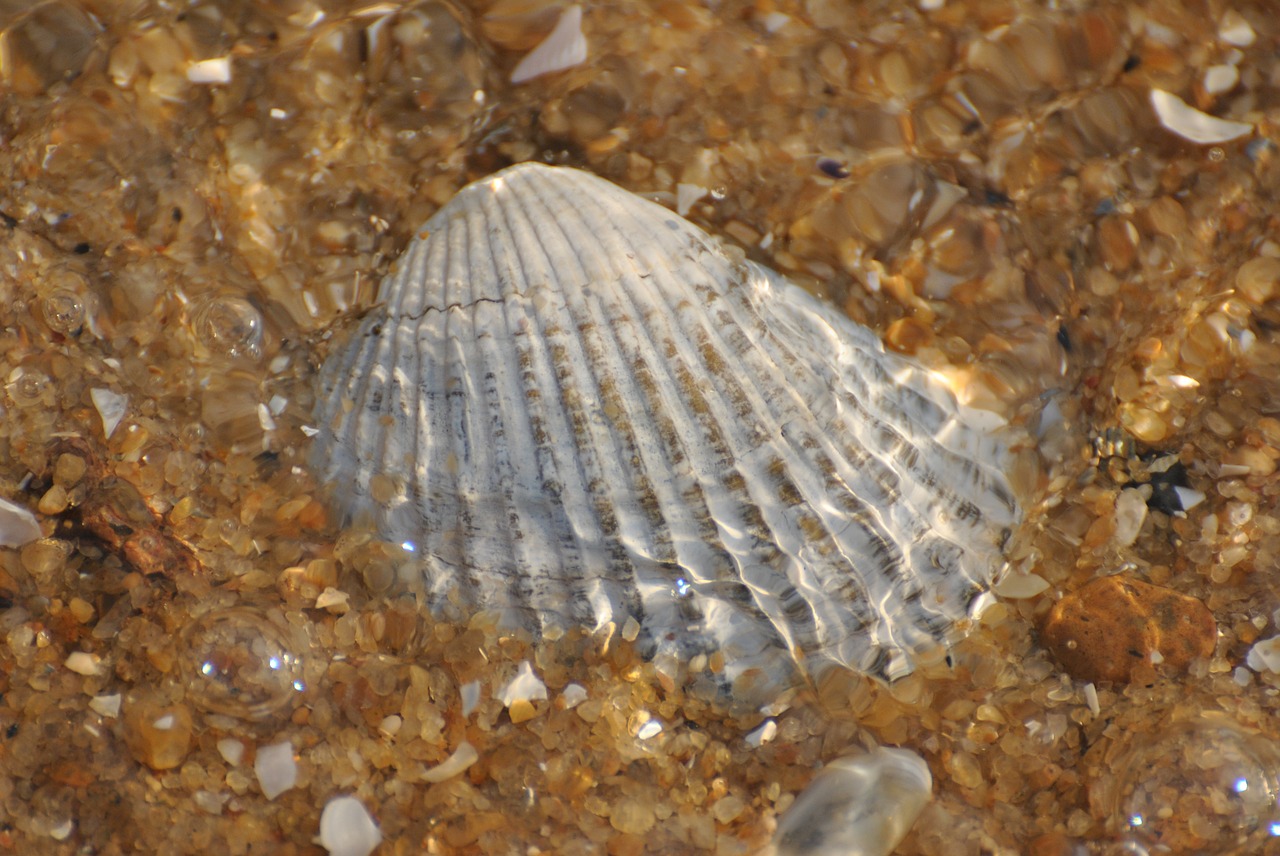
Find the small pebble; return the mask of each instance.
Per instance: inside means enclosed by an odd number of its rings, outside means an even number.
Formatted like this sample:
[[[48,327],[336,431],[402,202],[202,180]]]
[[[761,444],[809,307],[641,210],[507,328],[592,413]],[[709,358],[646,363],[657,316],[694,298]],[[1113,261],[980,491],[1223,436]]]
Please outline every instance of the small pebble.
[[[188,753],[193,735],[193,721],[191,713],[184,705],[163,705],[146,699],[129,704],[126,709],[125,724],[126,743],[136,760],[157,771],[173,769],[181,765]]]
[[[1067,672],[1077,680],[1127,682],[1138,665],[1155,662],[1154,654],[1174,670],[1184,670],[1195,660],[1211,656],[1218,632],[1212,613],[1201,601],[1168,588],[1139,581],[1123,574],[1097,579],[1061,599],[1050,612],[1041,629],[1041,640]]]
[[[332,798],[326,803],[320,818],[318,843],[333,856],[368,856],[381,842],[382,836],[379,828],[361,801],[353,796],[345,795]]]

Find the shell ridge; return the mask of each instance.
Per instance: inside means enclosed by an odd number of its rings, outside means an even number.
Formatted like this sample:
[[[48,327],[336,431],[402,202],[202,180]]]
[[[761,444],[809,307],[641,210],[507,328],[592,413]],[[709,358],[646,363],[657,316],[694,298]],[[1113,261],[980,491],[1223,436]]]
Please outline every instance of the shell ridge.
[[[920,584],[905,565],[905,554],[912,541],[925,536],[924,532],[906,530],[901,527],[887,526],[875,506],[866,506],[871,521],[858,521],[856,529],[864,538],[864,544],[849,544],[847,537],[854,528],[848,518],[821,519],[832,541],[844,557],[847,572],[858,577],[864,590],[863,597],[877,599],[878,605],[886,615],[898,615],[912,611],[905,608],[907,600],[919,601]],[[894,626],[895,622],[885,622],[871,629],[884,647],[911,650],[917,647],[917,642],[897,639],[899,633],[908,631],[909,624],[899,622],[903,627]],[[804,576],[805,588],[816,593],[830,594],[832,588],[839,586],[838,574],[827,573],[824,578],[808,572]],[[827,616],[816,621],[818,628],[830,634],[836,633],[849,640],[849,634],[837,630],[857,623],[842,614],[838,617]],[[864,572],[864,566],[871,563],[857,561],[858,553],[863,552],[868,538],[887,554],[888,558]],[[805,455],[799,454],[802,467],[791,461],[791,469],[797,473],[807,471],[821,476],[821,468]],[[895,584],[877,585],[872,582],[878,578],[876,574],[895,567],[903,568],[905,572],[899,572],[892,575]],[[811,481],[805,494],[817,505],[825,495],[825,491]],[[809,596],[811,604],[828,605],[848,603],[847,599]],[[770,413],[772,409],[764,400],[756,400],[756,413]],[[909,537],[901,545],[890,533],[904,530]],[[656,288],[657,277],[649,277],[641,282],[652,291]],[[719,332],[703,321],[703,331],[714,338]],[[785,545],[775,527],[774,534],[780,548]],[[720,303],[732,306],[734,300],[723,297]],[[849,490],[849,495],[856,500],[860,499],[856,490]],[[798,559],[803,544],[790,554]],[[715,289],[718,294],[727,295],[728,289]],[[836,645],[838,640],[829,638],[823,641]],[[740,461],[748,457],[740,452],[738,457]],[[649,262],[655,266],[664,259]],[[902,602],[898,604],[888,603],[890,599]],[[779,371],[775,360],[772,371]],[[782,421],[775,414],[775,425]],[[765,610],[772,618],[776,613]],[[749,324],[738,324],[749,330]],[[730,384],[733,379],[721,377]],[[831,565],[829,561],[815,566]],[[674,277],[674,271],[668,270],[668,274]],[[894,508],[894,504],[889,502],[888,507]],[[643,252],[637,246],[637,253]],[[792,443],[793,448],[800,444]]]
[[[702,516],[707,528],[701,532],[692,521],[687,505],[690,497],[669,480],[654,480],[661,513],[667,521],[677,568],[661,565],[648,568],[646,605],[668,612],[681,609],[672,592],[680,588],[673,575],[693,577],[692,590],[724,602],[724,596],[715,592],[724,585],[741,588],[740,580],[702,577],[698,570],[719,555],[731,558],[736,552],[717,530],[714,492],[695,475],[688,487],[697,493],[695,500],[709,513]],[[648,325],[633,322],[642,313],[638,304],[623,305],[630,293],[636,289],[636,281],[650,277],[650,273],[619,271],[618,278],[603,288],[598,285],[588,287],[588,305],[594,306],[597,328],[611,331],[615,366],[629,370],[627,351],[631,349],[651,374],[666,372],[666,363],[655,358],[660,351]],[[650,391],[631,381],[632,401],[641,402],[640,411],[631,413],[627,422],[644,428],[661,413],[663,421],[682,411],[691,418],[677,394],[675,378],[668,376],[664,381],[658,377]],[[642,454],[669,468],[675,453],[692,462],[698,458],[688,444],[689,428],[682,430],[672,421],[669,430],[648,430],[648,441],[637,445]],[[608,269],[603,248],[591,244],[579,250],[591,258],[583,260],[583,275],[588,268]],[[626,232],[602,204],[599,217],[592,221],[609,223],[596,232],[624,236]],[[624,344],[616,332],[623,327],[636,337],[629,347]],[[619,371],[619,383],[630,381],[627,371]],[[656,471],[651,460],[643,468],[647,474]],[[606,324],[613,309],[615,325]],[[725,606],[738,601],[731,595]],[[567,227],[563,223],[556,226],[564,232]],[[619,324],[616,318],[631,319]]]
[[[695,517],[705,518],[708,514],[690,513],[669,473],[672,464],[659,436],[652,429],[652,411],[661,411],[649,404],[649,391],[635,381],[626,345],[617,334],[619,326],[631,326],[625,310],[618,319],[616,295],[624,289],[625,273],[616,280],[591,246],[573,246],[572,258],[557,253],[559,247],[571,246],[570,236],[558,218],[549,218],[542,235],[548,257],[577,267],[574,274],[585,286],[566,288],[566,305],[580,339],[599,417],[593,444],[608,438],[618,465],[631,459],[633,467],[620,466],[608,475],[609,488],[601,493],[613,510],[616,526],[610,535],[623,550],[620,558],[631,564],[642,608],[669,625],[687,621],[687,608],[678,610],[670,592],[676,589],[676,569],[688,562],[685,553],[692,545],[700,551],[715,550],[690,536],[696,534]],[[611,400],[626,409],[628,399],[640,405],[628,408],[627,418],[608,418],[602,409]],[[632,396],[608,394],[614,384],[625,385]],[[558,188],[543,188],[539,191],[553,195]],[[615,226],[604,221],[599,229]]]
[[[972,473],[972,464],[935,441],[931,432],[913,420],[907,424],[917,430],[907,433],[897,430],[892,415],[900,412],[889,407],[890,395],[876,395],[861,374],[875,374],[886,389],[896,393],[904,388],[880,365],[887,359],[898,363],[869,332],[830,312],[817,314],[818,329],[812,327],[814,299],[806,291],[782,282],[789,294],[782,294],[773,286],[781,278],[758,266],[754,300],[760,302],[771,316],[794,315],[787,325],[796,329],[797,337],[820,335],[837,342],[849,331],[850,345],[859,347],[859,353],[867,357],[859,371],[848,371],[849,357],[844,366],[830,365],[825,373],[831,384],[845,393],[836,397],[844,403],[838,425],[828,424],[827,436],[842,433],[852,436],[880,462],[883,470],[894,475],[896,489],[906,504],[886,503],[903,525],[911,519],[928,520],[939,535],[956,544],[991,526],[976,524],[971,515],[949,514],[949,520],[941,520],[936,513],[939,495],[957,508],[971,501],[954,493],[927,461],[931,457],[940,458],[944,464]],[[922,445],[931,455],[914,454],[917,461],[926,458],[926,468],[907,467],[911,477],[904,478],[902,449],[913,450]],[[991,489],[988,479],[975,479],[984,492]],[[768,346],[784,347],[773,335]],[[937,390],[948,395],[953,410],[958,406],[945,390]],[[819,354],[829,353],[830,349],[816,349]],[[930,486],[940,490],[940,495],[930,491]],[[1000,516],[994,516],[994,522],[1004,522]],[[762,294],[772,298],[765,303]],[[943,407],[933,400],[934,408]]]
[[[548,370],[556,379],[556,401],[565,429],[549,435],[555,455],[577,463],[581,475],[583,504],[590,509],[591,515],[570,519],[575,538],[594,559],[585,566],[595,571],[587,586],[597,625],[620,618],[629,610],[639,621],[643,615],[636,593],[619,578],[625,575],[609,542],[595,534],[606,530],[604,517],[611,511],[593,485],[614,487],[620,481],[609,455],[599,451],[614,442],[590,414],[591,402],[599,396],[590,371],[589,348],[569,307],[573,288],[551,289],[529,278],[530,270],[539,280],[545,276],[548,284],[554,281],[553,259],[577,255],[574,247],[547,246],[555,238],[556,220],[539,190],[516,176],[494,197],[501,210],[513,266],[512,276],[523,275],[530,303],[538,312],[535,329],[550,351],[560,350],[563,357],[548,356]],[[578,442],[589,436],[593,442]]]
[[[769,514],[773,519],[769,526],[773,537],[764,541],[769,551],[778,553],[784,564],[792,565],[797,562],[806,540],[796,528],[796,521],[771,497],[747,495],[746,504]],[[783,611],[776,601],[787,596],[787,591],[775,591],[777,580],[772,588],[757,583],[751,586],[759,608],[779,625],[779,630],[789,637],[798,635],[803,628],[806,635],[846,622],[815,614],[803,627],[790,624],[796,618],[792,610],[790,621],[781,619]],[[651,274],[639,279],[634,288],[622,290],[625,296],[643,293],[650,299],[650,305],[665,307],[667,327],[682,332],[685,325],[671,319],[679,317],[679,310],[666,302],[667,294],[660,286],[663,282],[682,283],[674,271],[657,261],[645,258],[652,268]],[[770,457],[780,451],[774,443],[755,444],[739,430],[736,441],[730,444],[735,451],[739,469],[750,473],[753,468],[758,474],[756,483],[767,483]],[[736,426],[735,406],[723,399],[718,407],[717,424],[731,429]],[[681,339],[684,352],[683,363],[692,363],[702,369],[711,370],[697,355],[697,346],[685,336]],[[760,559],[758,544],[747,556],[739,556],[740,573],[749,579],[751,565]],[[812,493],[812,465],[800,456],[792,458],[790,469],[808,476]],[[827,599],[810,597],[807,602],[811,610],[817,605],[839,610],[845,606]],[[789,590],[801,575],[795,569],[788,571],[778,568],[786,580],[786,586]],[[718,373],[725,386],[737,386],[734,376]],[[781,419],[763,436],[779,436]],[[770,411],[764,402],[757,397],[755,403],[757,410]],[[644,257],[644,252],[638,242],[634,249],[638,257]],[[718,394],[716,389],[708,388],[707,396]],[[723,294],[725,289],[710,289],[717,294]],[[761,602],[761,596],[768,596],[770,603]],[[700,424],[699,430],[711,430]],[[624,247],[618,246],[614,250],[621,251]],[[724,259],[717,253],[717,261]]]
[[[512,313],[516,314],[515,326],[528,330],[523,353],[529,358],[530,380],[523,383],[520,396],[509,404],[513,412],[523,409],[527,425],[516,438],[525,446],[513,459],[521,480],[529,485],[529,492],[545,495],[549,478],[559,486],[553,501],[536,500],[520,507],[519,512],[526,520],[529,528],[540,528],[547,541],[555,544],[556,561],[563,566],[603,567],[606,559],[601,547],[583,535],[598,523],[591,497],[589,475],[580,456],[565,456],[554,440],[573,436],[572,416],[565,404],[566,394],[556,369],[557,363],[540,331],[545,328],[541,316],[546,300],[540,300],[525,276],[528,237],[537,235],[527,216],[516,218],[504,203],[506,194],[498,191],[485,197],[490,209],[483,223],[498,219],[505,227],[492,233],[501,239],[491,254],[496,271],[500,262],[506,269],[497,272],[506,282],[510,296],[506,301],[508,331],[512,331]],[[567,610],[578,619],[599,620],[601,599],[609,597],[597,586],[579,596],[572,586],[562,586],[566,599],[549,607],[558,613]],[[544,565],[535,571],[549,578],[550,568]]]

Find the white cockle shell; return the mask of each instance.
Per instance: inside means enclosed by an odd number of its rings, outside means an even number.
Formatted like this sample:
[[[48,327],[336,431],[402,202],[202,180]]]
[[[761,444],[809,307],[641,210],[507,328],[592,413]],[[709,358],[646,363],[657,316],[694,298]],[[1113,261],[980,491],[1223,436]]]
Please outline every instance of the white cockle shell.
[[[428,222],[380,287],[377,305],[322,367],[314,461],[349,519],[369,515],[383,534],[416,554],[410,570],[439,612],[496,611],[506,625],[534,631],[637,621],[644,651],[689,660],[722,652],[726,679],[775,685],[789,678],[793,660],[809,670],[829,661],[890,679],[911,671],[915,656],[953,641],[972,603],[1002,566],[999,545],[1019,513],[1003,471],[1006,450],[928,369],[884,350],[876,335],[765,267],[731,258],[711,237],[671,212],[584,172],[529,163],[512,167],[466,187]]]

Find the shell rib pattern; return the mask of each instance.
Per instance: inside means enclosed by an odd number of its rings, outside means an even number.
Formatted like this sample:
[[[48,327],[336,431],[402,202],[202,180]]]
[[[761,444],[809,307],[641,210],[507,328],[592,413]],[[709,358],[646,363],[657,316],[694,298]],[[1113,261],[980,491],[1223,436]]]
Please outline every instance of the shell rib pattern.
[[[643,650],[683,660],[722,652],[727,678],[775,682],[795,664],[809,671],[831,662],[889,680],[908,673],[919,655],[954,641],[975,597],[987,588],[1003,564],[999,546],[1020,513],[1004,473],[1006,446],[927,369],[884,349],[875,334],[767,268],[731,257],[708,235],[666,209],[582,171],[523,163],[472,184],[430,219],[381,286],[377,305],[322,367],[314,463],[349,518],[371,517],[383,535],[415,551],[407,575],[442,613],[495,611],[505,625],[533,631],[638,621]]]

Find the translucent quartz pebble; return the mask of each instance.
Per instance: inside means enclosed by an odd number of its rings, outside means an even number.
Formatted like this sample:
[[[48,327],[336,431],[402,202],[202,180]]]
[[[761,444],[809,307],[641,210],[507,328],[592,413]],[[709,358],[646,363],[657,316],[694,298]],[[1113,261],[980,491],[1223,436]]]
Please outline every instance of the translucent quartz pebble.
[[[205,711],[251,720],[262,719],[293,702],[304,688],[301,655],[292,648],[284,631],[262,614],[250,608],[237,607],[209,613],[188,626],[181,638],[181,672],[190,698]]]
[[[328,357],[320,377],[313,462],[348,518],[371,518],[389,540],[413,544],[401,576],[455,620],[481,609],[531,633],[571,627],[637,627],[639,651],[685,663],[722,654],[726,667],[716,680],[738,699],[767,696],[795,678],[793,654],[809,672],[835,663],[887,678],[900,676],[956,638],[973,602],[1003,565],[999,545],[1019,513],[1003,471],[1007,456],[999,437],[976,426],[993,416],[960,406],[941,377],[883,348],[875,334],[766,268],[731,257],[710,237],[676,215],[585,172],[524,163],[472,184],[430,219],[381,286],[375,307]]]
[[[1141,854],[1180,853],[1249,854],[1269,852],[1267,842],[1280,835],[1280,778],[1280,755],[1273,741],[1220,712],[1198,712],[1175,719],[1161,728],[1143,729],[1128,736],[1133,744],[1122,758],[1114,791],[1112,824],[1125,841],[1128,852]]]
[[[926,764],[917,754],[904,749],[880,747],[864,755],[837,759],[820,771],[781,818],[773,839],[773,856],[885,856],[894,850],[932,796],[932,777]]]

